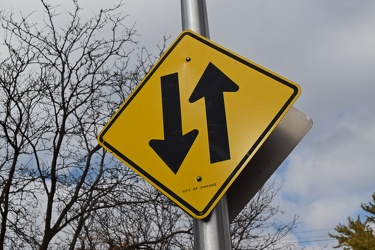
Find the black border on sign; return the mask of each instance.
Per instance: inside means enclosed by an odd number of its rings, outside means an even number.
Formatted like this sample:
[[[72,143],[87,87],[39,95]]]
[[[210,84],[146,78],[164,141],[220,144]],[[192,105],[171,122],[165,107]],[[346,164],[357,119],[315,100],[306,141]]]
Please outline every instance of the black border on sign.
[[[298,94],[299,90],[298,87],[293,84],[254,64],[242,58],[202,37],[190,31],[184,31],[177,39],[167,51],[164,56],[160,59],[150,72],[126,101],[111,120],[99,136],[99,141],[119,157],[144,176],[151,182],[167,193],[177,201],[184,206],[183,209],[188,210],[199,217],[201,217],[206,214],[213,204],[216,199],[221,196],[223,191],[248,159],[249,157],[282,115]],[[257,71],[291,88],[295,91],[293,93],[290,97],[253,145],[244,157],[235,168],[203,210],[199,211],[186,202],[179,196],[173,192],[148,173],[135,163],[105,141],[103,137],[117,119],[135,97],[138,93],[153,75],[168,56],[185,36],[190,36],[208,46]]]

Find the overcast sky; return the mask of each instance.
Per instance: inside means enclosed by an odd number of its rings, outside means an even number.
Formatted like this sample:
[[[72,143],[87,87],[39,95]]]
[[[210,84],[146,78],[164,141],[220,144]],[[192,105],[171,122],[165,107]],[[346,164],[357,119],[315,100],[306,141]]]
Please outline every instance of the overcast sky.
[[[333,228],[340,222],[345,224],[348,216],[356,217],[360,210],[360,203],[369,201],[375,189],[375,7],[375,1],[367,0],[356,1],[352,0],[236,0],[232,1],[216,0],[207,0],[210,35],[213,41],[299,84],[302,89],[302,94],[294,106],[312,118],[314,122],[313,128],[279,169],[274,177],[283,181],[284,185],[278,199],[287,216],[299,215],[302,223],[296,231],[296,241],[302,242],[310,249],[318,249],[323,246],[332,247],[335,241],[326,241],[328,232],[333,232]],[[129,25],[135,22],[135,27],[138,31],[140,44],[152,49],[161,40],[163,35],[170,36],[170,43],[181,31],[180,0],[124,0],[123,12],[129,14]],[[28,11],[40,5],[38,0],[3,0],[5,8],[21,9]],[[103,1],[85,0],[81,4],[84,9],[105,7],[116,1],[110,0]]]

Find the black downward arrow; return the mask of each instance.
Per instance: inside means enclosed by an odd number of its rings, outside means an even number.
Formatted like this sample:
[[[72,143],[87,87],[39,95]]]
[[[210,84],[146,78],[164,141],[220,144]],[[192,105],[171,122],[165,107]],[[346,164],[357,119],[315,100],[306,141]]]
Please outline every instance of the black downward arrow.
[[[149,141],[149,144],[152,148],[173,172],[176,174],[190,149],[198,134],[198,130],[193,130],[184,135],[182,133],[182,128],[180,98],[178,79],[178,73],[171,74],[161,77],[162,103],[164,130],[164,140],[160,140],[154,139]]]
[[[190,97],[189,100],[192,103],[204,97],[205,97],[206,114],[208,130],[210,157],[210,162],[213,163],[230,159],[230,154],[228,136],[223,92],[236,92],[239,88],[237,84],[236,84],[214,65],[210,62]]]

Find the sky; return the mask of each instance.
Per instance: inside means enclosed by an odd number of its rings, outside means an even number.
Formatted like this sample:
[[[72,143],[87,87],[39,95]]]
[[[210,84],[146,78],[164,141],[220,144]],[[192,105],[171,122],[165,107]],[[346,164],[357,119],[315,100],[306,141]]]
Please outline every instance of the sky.
[[[334,228],[339,222],[346,224],[348,216],[355,217],[361,212],[360,205],[369,201],[375,188],[375,102],[375,1],[368,0],[355,1],[351,0],[282,0],[237,0],[233,1],[215,0],[207,0],[208,20],[211,40],[301,85],[302,93],[294,106],[312,118],[315,125],[272,177],[283,181],[283,187],[276,199],[287,216],[299,215],[301,223],[295,231],[295,240],[308,249],[331,248],[336,243],[327,237],[328,232],[334,233]],[[139,46],[144,46],[151,50],[156,49],[156,45],[162,41],[163,35],[170,37],[169,44],[181,31],[181,23],[180,0],[123,0],[122,10],[129,15],[128,19],[129,25],[135,24],[135,28],[138,32]],[[40,4],[37,0],[3,0],[5,8],[27,11]],[[98,1],[92,0],[81,0],[81,6],[86,10],[111,6],[114,0]]]

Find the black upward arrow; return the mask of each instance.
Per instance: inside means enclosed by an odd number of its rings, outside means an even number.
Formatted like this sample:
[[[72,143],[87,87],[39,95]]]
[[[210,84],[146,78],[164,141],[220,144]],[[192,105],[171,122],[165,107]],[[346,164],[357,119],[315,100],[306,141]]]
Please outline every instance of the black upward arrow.
[[[193,130],[182,136],[182,128],[180,100],[180,97],[178,81],[178,73],[171,74],[161,77],[162,103],[164,130],[164,140],[160,140],[154,139],[149,141],[149,144],[152,148],[173,172],[176,174],[190,149],[198,134],[198,130]]]
[[[240,88],[236,84],[214,65],[210,62],[199,81],[189,99],[191,103],[195,102],[201,98],[205,97],[206,114],[209,140],[210,162],[213,163],[230,159],[230,154],[228,136],[223,92],[235,92]]]

